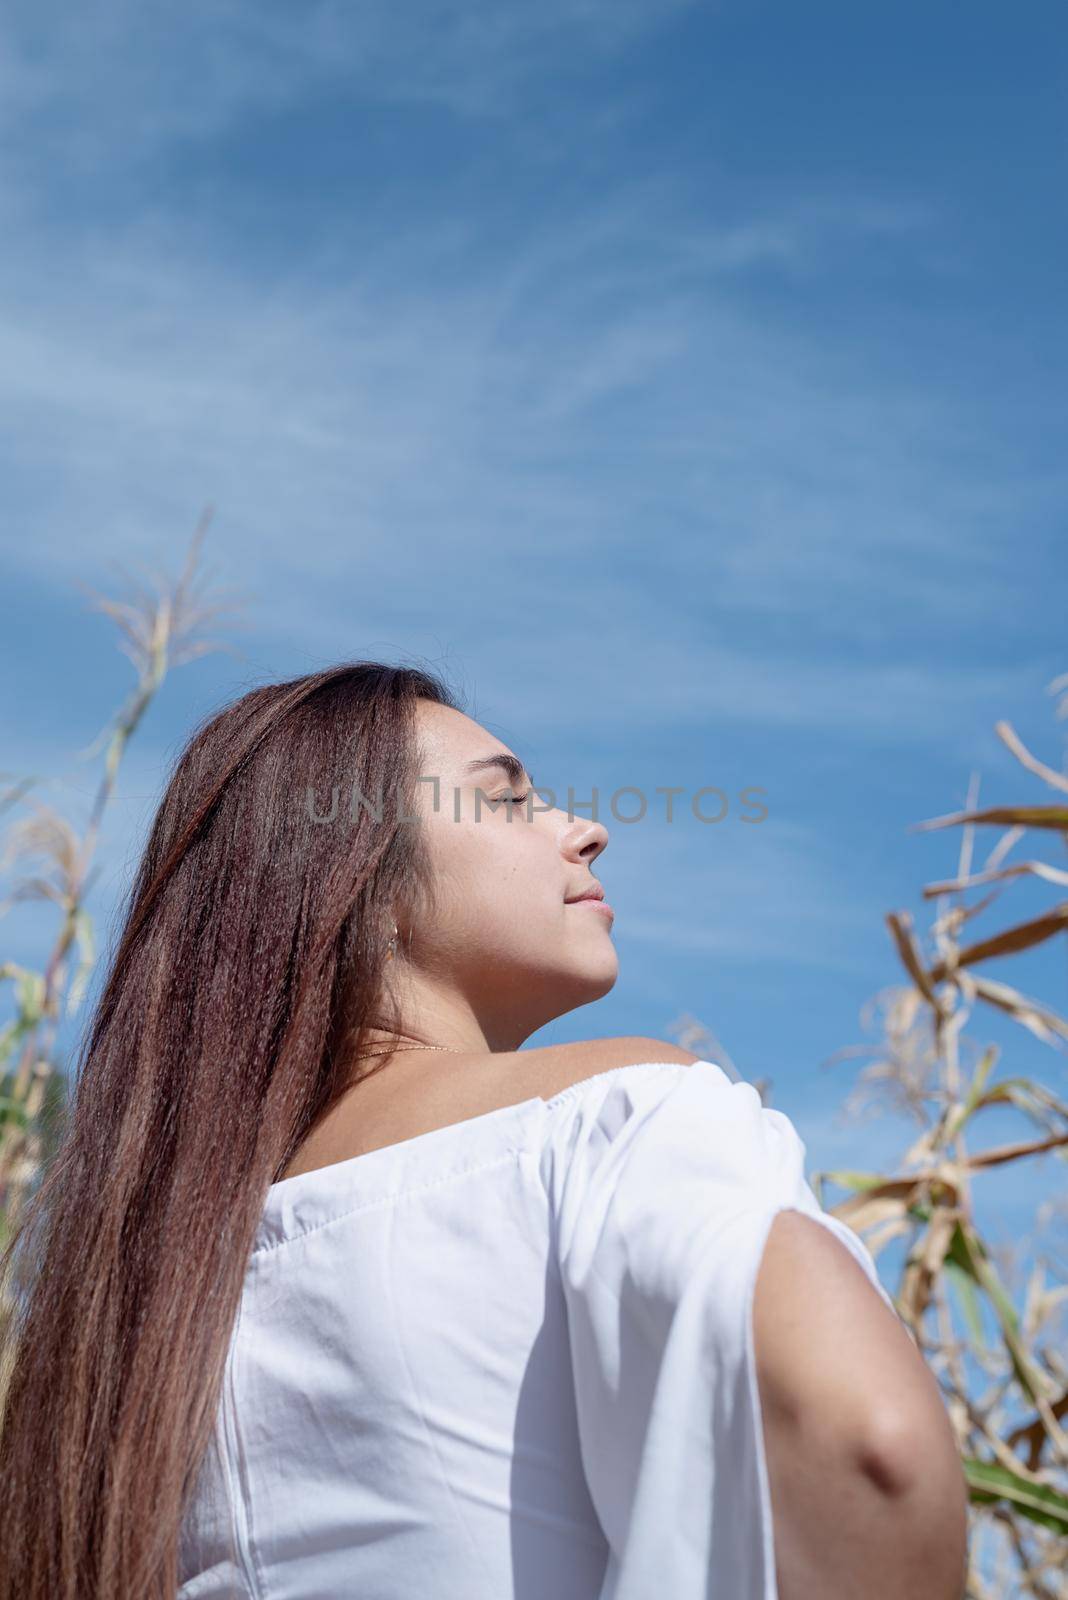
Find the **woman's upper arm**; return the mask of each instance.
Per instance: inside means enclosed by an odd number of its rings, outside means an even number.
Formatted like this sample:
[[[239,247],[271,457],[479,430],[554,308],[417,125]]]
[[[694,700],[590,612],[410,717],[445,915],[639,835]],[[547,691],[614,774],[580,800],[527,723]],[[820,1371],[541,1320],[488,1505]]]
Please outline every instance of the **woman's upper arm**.
[[[886,1600],[908,1592],[920,1600],[963,1600],[968,1562],[968,1489],[956,1442],[939,1388],[905,1327],[833,1232],[810,1217],[785,1208],[772,1221],[755,1284],[752,1319],[756,1380],[759,1389],[775,1555],[777,1600],[865,1595],[867,1600]]]
[[[924,1442],[956,1450],[938,1386],[903,1322],[888,1307],[859,1264],[827,1228],[801,1212],[786,1208],[775,1215],[766,1241],[753,1297],[753,1330],[757,1376],[769,1443],[777,1430],[849,1448],[873,1476],[882,1475],[886,1487],[907,1474],[910,1462],[925,1457]]]

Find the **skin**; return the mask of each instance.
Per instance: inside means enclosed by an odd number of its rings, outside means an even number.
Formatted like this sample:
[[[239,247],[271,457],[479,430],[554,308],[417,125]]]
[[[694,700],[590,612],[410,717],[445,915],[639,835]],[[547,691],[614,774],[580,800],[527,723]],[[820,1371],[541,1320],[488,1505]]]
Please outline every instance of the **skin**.
[[[808,1215],[788,1210],[777,1214],[769,1231],[753,1295],[753,1333],[772,1505],[779,1600],[963,1600],[966,1576],[968,1492],[953,1431],[937,1383],[904,1325],[884,1304],[846,1249]]]
[[[499,766],[469,773],[467,764],[488,756],[516,753],[461,711],[423,701],[417,711],[423,775],[440,779],[440,809],[435,811],[432,784],[417,784],[417,807],[431,859],[437,905],[433,908],[397,906],[398,948],[390,972],[410,1037],[474,1053],[516,1051],[533,1032],[555,1018],[605,995],[616,982],[619,966],[609,918],[588,906],[564,903],[595,883],[593,865],[609,842],[605,824],[558,808],[542,810],[528,780],[516,786]],[[533,804],[494,807],[486,802],[529,795]]]
[[[635,1062],[699,1060],[676,1044],[640,1035],[521,1050],[524,1040],[550,1020],[607,994],[619,974],[611,920],[587,906],[564,903],[594,882],[593,866],[609,842],[603,823],[557,810],[482,806],[476,821],[476,788],[490,799],[529,792],[497,767],[469,774],[468,762],[511,749],[454,708],[419,702],[422,774],[440,779],[440,810],[434,812],[432,784],[416,786],[437,892],[433,911],[406,904],[394,910],[400,936],[389,976],[401,1005],[401,1047],[388,1058],[355,1063],[352,1088],[304,1143],[286,1177],[536,1096],[548,1097],[595,1073]],[[954,1439],[936,1382],[902,1323],[887,1308],[844,1246],[807,1215],[784,1210],[771,1223],[754,1288],[753,1335],[773,1519],[778,1600],[962,1600],[966,1557],[967,1492]],[[447,1046],[450,1054],[402,1047],[404,1042]],[[381,1028],[373,1034],[382,1043],[398,1040]]]

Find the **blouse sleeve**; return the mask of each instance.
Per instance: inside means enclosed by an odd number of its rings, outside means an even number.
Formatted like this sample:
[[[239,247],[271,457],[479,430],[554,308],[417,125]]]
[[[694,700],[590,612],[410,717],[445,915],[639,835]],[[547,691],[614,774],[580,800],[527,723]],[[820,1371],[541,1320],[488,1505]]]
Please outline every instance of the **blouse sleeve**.
[[[649,1063],[602,1073],[555,1099],[545,1159],[555,1249],[567,1313],[582,1456],[590,1493],[611,1550],[600,1600],[644,1600],[663,1594],[674,1600],[777,1600],[771,1507],[752,1331],[752,1303],[756,1277],[772,1219],[783,1208],[810,1214],[844,1244],[891,1310],[897,1313],[865,1244],[848,1226],[822,1209],[804,1174],[805,1144],[784,1112],[764,1107],[754,1086],[733,1080],[716,1064],[703,1060],[687,1065]]]

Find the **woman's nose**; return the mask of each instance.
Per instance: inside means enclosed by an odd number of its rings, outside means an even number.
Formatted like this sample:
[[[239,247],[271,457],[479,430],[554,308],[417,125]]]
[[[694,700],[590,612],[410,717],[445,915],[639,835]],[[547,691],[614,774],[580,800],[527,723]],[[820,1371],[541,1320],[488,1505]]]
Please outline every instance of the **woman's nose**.
[[[605,849],[609,839],[608,829],[601,821],[593,819],[574,819],[569,824],[564,837],[564,851],[571,859],[584,861],[588,864],[592,863]]]

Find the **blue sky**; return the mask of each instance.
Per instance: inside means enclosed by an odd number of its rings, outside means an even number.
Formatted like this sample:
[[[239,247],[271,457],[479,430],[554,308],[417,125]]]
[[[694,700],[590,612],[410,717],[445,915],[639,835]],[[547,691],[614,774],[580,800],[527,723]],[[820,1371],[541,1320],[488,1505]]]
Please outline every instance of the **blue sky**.
[[[982,801],[1048,797],[993,734],[1002,717],[1053,767],[1062,765],[1065,725],[1046,686],[1068,666],[1064,648],[1065,39],[1062,7],[805,5],[664,0],[311,4],[190,0],[180,11],[92,0],[65,18],[15,0],[0,48],[0,427],[5,678],[4,769],[48,773],[47,798],[82,816],[93,781],[73,760],[126,690],[129,667],[75,585],[121,593],[120,567],[178,566],[202,508],[214,506],[207,559],[246,599],[239,657],[212,656],[172,677],[137,739],[108,828],[95,906],[104,933],[136,854],[164,768],[202,714],[254,683],[354,656],[419,657],[447,671],[474,715],[527,759],[537,782],[609,794],[620,785],[763,788],[768,820],[621,824],[597,866],[614,907],[622,976],[609,998],[548,1028],[534,1043],[621,1032],[668,1036],[683,1012],[707,1022],[744,1076],[765,1077],[807,1140],[810,1166],[872,1165],[903,1150],[909,1125],[835,1121],[856,1067],[820,1063],[862,1037],[861,1006],[900,977],[883,916],[908,907],[926,924],[921,885],[954,870],[957,832],[916,835],[909,825],[959,808],[977,771]],[[1062,1058],[980,1014],[973,1033],[1006,1043],[1005,1070],[1039,1070],[1065,1090]],[[1064,1008],[1063,955],[1049,952],[990,971]],[[1011,1236],[1028,1213],[1032,1180],[998,1178],[992,1230]],[[46,924],[9,918],[5,954],[37,959]],[[1005,922],[1055,897],[1023,887],[994,914]],[[1024,1136],[1016,1116],[990,1134]]]

